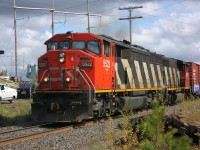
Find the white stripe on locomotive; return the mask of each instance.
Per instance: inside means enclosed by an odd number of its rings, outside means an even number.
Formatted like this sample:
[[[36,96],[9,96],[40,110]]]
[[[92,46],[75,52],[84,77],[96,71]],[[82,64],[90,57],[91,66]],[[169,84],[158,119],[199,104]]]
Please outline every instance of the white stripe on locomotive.
[[[174,86],[177,87],[178,85],[177,86],[177,81],[176,68],[173,68],[174,80]]]
[[[129,81],[131,88],[135,88],[135,84],[133,76],[133,72],[132,71],[129,63],[127,59],[121,59],[124,69],[125,70],[126,69]]]
[[[164,67],[165,80],[165,83],[164,83],[167,88],[169,84],[169,79],[167,69],[167,67]]]
[[[118,63],[115,63],[115,67],[116,77],[116,84],[120,86],[121,89],[125,89],[126,88],[124,83],[123,85],[122,83],[119,75],[118,68]]]
[[[172,73],[172,69],[173,68],[169,67],[170,80],[171,81],[170,86],[170,87],[174,87],[174,85]]]
[[[139,64],[139,62],[135,60],[134,61],[135,66],[138,79],[140,87],[140,88],[144,88],[144,86],[141,72]]]
[[[160,83],[160,86],[163,87],[163,80],[161,70],[160,65],[157,65],[158,74]]]
[[[177,68],[177,83],[178,85],[176,86],[180,86],[180,72]]]
[[[143,62],[144,71],[147,83],[147,87],[150,88],[151,88],[151,83],[148,70],[146,62]]]
[[[154,85],[154,87],[158,87],[158,85],[155,72],[154,65],[155,64],[150,64],[152,74]]]

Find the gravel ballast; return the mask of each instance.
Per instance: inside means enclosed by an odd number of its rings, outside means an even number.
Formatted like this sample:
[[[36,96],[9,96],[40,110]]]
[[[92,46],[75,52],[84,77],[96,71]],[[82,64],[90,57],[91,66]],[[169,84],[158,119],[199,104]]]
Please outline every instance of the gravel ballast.
[[[0,148],[0,149],[11,150],[17,150],[21,149],[28,150],[37,150],[41,149],[46,150],[84,150],[109,149],[113,149],[110,147],[112,144],[112,139],[110,139],[109,135],[112,131],[114,136],[117,131],[119,122],[124,121],[121,119],[108,119],[108,120],[104,122],[100,122],[97,124],[93,126],[88,126],[80,128],[77,128],[72,130],[57,134],[50,135],[46,137],[31,140],[15,144],[4,146],[6,147]],[[165,113],[168,115],[172,115],[178,113],[180,109],[181,111],[182,105],[178,105],[174,106],[171,106],[166,109]],[[196,101],[194,105],[200,105],[200,101]],[[135,118],[139,115],[134,115]]]

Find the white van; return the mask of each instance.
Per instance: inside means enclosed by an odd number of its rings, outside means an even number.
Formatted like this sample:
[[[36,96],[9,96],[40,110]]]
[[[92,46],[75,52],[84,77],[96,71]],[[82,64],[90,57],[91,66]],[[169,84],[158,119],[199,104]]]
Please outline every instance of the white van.
[[[14,99],[17,98],[17,90],[6,86],[4,85],[0,85],[0,101],[4,101],[5,100],[10,101],[10,103],[14,102]]]

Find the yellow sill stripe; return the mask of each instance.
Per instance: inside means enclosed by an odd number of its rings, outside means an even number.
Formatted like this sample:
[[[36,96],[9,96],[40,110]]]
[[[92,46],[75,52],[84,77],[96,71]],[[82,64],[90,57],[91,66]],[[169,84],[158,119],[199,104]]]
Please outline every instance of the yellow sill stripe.
[[[36,93],[83,93],[83,90],[72,90],[68,91],[60,90],[52,91],[54,90],[36,90]]]
[[[129,92],[144,91],[158,91],[164,89],[162,88],[140,88],[136,89],[117,89],[113,90],[115,89],[111,90],[95,90],[95,93],[103,93],[118,92]],[[178,87],[176,88],[168,88],[168,92],[169,91],[179,90],[190,89],[190,87]]]
[[[95,93],[105,93],[120,92],[130,92],[145,91],[159,91],[163,89],[164,88],[137,88],[133,89],[117,89],[113,90],[115,89],[111,90],[95,90]],[[54,90],[56,91],[52,90],[36,90],[36,93],[83,93],[84,91],[88,91],[86,90]],[[168,91],[181,90],[188,90],[191,88],[189,87],[178,87],[176,88],[168,88]]]

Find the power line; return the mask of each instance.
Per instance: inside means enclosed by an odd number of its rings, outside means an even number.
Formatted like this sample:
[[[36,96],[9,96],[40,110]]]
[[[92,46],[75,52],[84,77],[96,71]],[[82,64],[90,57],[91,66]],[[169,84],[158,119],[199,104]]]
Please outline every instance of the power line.
[[[145,13],[148,13],[160,10],[173,6],[181,3],[185,1],[186,0],[180,0],[180,1],[167,5],[160,8],[154,9],[151,11]]]
[[[75,15],[87,15],[88,17],[88,32],[90,32],[90,28],[89,17],[92,16],[100,16],[101,18],[101,15],[95,14],[90,14],[89,11],[89,0],[87,0],[87,13],[77,13],[73,12],[59,11],[56,10],[54,4],[54,0],[52,2],[52,7],[54,8],[45,8],[29,7],[22,7],[16,6],[16,0],[14,0],[13,3],[14,7],[13,5],[14,11],[14,21],[15,37],[15,75],[17,78],[18,74],[17,72],[18,70],[17,66],[18,68],[17,60],[18,62],[17,55],[17,36],[16,21],[16,10],[18,9],[33,10],[46,10],[51,12],[52,14],[52,37],[54,34],[54,13],[72,14]]]
[[[130,32],[130,45],[132,42],[132,20],[136,19],[143,18],[142,16],[136,16],[132,17],[132,10],[140,8],[144,8],[141,6],[133,6],[135,7],[130,6],[132,7],[127,7],[119,8],[119,10],[128,10],[129,12],[129,17],[125,18],[119,18],[119,20],[129,20]]]
[[[154,17],[161,18],[165,20],[169,20],[175,22],[183,24],[190,25],[198,26],[199,28],[199,25],[195,24],[187,23],[182,21],[178,21],[173,19],[168,19],[154,15],[149,14],[149,12],[151,12],[163,9],[169,7],[173,6],[174,5],[180,4],[180,3],[185,1],[186,0],[181,0],[181,1],[168,5],[158,9],[155,9],[155,10],[144,13],[141,14],[146,15],[148,15]],[[113,8],[110,8],[108,9],[100,12],[104,12],[112,9]],[[117,7],[112,7],[115,8]],[[110,24],[113,22],[109,23]],[[99,11],[98,13],[100,13]],[[114,22],[116,22],[115,20]]]
[[[152,10],[154,11],[149,11],[151,12],[156,11],[163,9],[167,7],[170,7],[176,4],[178,4],[182,2],[184,2],[184,0],[181,0],[181,1],[168,5],[158,9]],[[184,21],[179,21],[171,19],[173,21],[177,22],[191,25],[195,25],[196,27],[196,24],[192,24],[183,22]],[[110,12],[111,9],[115,9],[117,7],[112,7],[106,10],[101,11],[98,13],[102,13],[105,12],[109,10]],[[149,12],[147,12],[142,14],[147,15],[155,17],[162,18],[162,17],[157,16],[149,14],[148,15]],[[84,17],[80,17],[78,18],[72,19],[67,21],[67,22],[80,19]],[[91,2],[90,3],[90,4],[95,2],[97,1],[93,1]],[[33,17],[36,17],[34,16],[30,17],[28,17],[29,19]],[[41,16],[39,15],[41,14],[37,15],[35,16]],[[25,18],[20,18],[23,19],[27,19]],[[64,24],[66,21],[65,19]],[[78,5],[76,6],[81,6],[79,5]],[[68,8],[70,8],[69,6]],[[46,12],[45,14],[47,14]],[[115,20],[114,22],[116,22]]]

